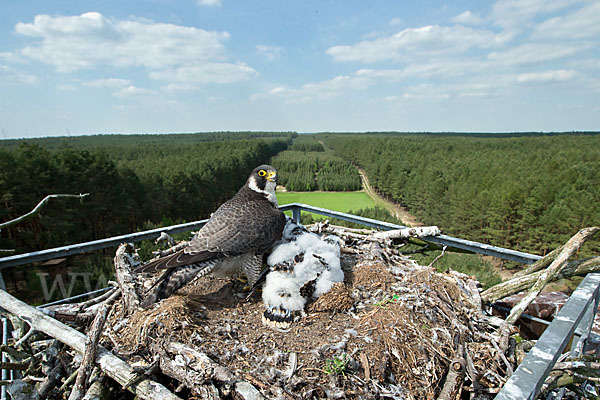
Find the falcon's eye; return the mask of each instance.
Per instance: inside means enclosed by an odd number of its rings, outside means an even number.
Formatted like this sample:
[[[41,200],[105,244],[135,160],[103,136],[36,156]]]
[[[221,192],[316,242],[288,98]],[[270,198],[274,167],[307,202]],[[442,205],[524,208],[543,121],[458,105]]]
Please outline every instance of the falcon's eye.
[[[260,171],[259,169],[258,175],[262,177],[262,176],[266,176],[267,174],[267,172],[266,171],[261,169]]]

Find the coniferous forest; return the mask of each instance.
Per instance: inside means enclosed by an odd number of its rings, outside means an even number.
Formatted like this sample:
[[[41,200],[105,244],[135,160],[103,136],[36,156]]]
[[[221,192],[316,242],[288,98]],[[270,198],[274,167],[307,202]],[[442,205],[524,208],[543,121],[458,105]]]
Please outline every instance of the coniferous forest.
[[[334,191],[358,190],[362,187],[355,165],[365,170],[372,185],[383,195],[406,206],[422,223],[440,226],[445,233],[510,248],[542,254],[563,243],[581,227],[600,224],[600,135],[588,134],[397,134],[391,133],[298,135],[292,132],[222,132],[214,133],[170,135],[118,135],[0,141],[0,221],[7,221],[28,212],[48,193],[91,193],[84,199],[54,199],[44,207],[40,215],[0,232],[0,248],[24,252],[123,234],[158,225],[204,218],[237,191],[255,166],[270,161],[279,171],[280,181],[288,190],[303,191],[319,190]],[[600,239],[593,239],[582,252],[600,251]]]
[[[340,157],[335,155],[330,151],[326,152],[320,142],[312,135],[303,135],[297,137],[287,151],[280,153],[271,160],[272,165],[278,169],[280,177],[279,183],[291,191],[352,191],[361,189],[361,180],[356,168]]]
[[[51,138],[23,141],[0,141],[0,221],[7,221],[27,213],[48,194],[65,193],[90,193],[82,200],[66,198],[54,199],[44,206],[40,214],[21,223],[0,231],[0,249],[14,249],[19,253],[108,237],[141,230],[148,224],[169,224],[175,221],[191,221],[205,218],[242,186],[251,170],[287,148],[296,133],[230,133],[170,135],[117,135],[68,138]]]
[[[532,134],[480,135],[450,134],[319,134],[319,138],[339,155],[365,169],[371,183],[382,194],[405,206],[424,223],[440,226],[445,233],[510,248],[542,254],[564,243],[581,228],[600,224],[600,135],[580,134],[538,135]],[[588,252],[599,253],[600,240],[596,238],[586,245]]]

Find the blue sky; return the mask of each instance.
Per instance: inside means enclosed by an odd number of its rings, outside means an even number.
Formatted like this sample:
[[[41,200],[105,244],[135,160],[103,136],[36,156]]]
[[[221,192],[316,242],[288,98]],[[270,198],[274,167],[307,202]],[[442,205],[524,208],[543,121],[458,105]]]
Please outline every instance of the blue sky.
[[[244,0],[62,1],[2,1],[0,15],[0,138],[11,138],[106,133],[136,133],[258,130],[311,132],[326,131],[547,131],[600,130],[600,1],[573,0],[421,1],[248,1]]]

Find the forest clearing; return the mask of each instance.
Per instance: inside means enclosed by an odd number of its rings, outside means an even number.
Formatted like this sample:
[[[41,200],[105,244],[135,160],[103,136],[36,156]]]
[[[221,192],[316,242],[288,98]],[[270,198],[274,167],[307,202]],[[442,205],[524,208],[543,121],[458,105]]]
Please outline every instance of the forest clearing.
[[[362,209],[374,207],[376,204],[368,194],[363,191],[327,192],[318,191],[306,192],[277,191],[278,204],[282,205],[297,202],[330,209],[335,211],[348,212],[355,211]]]

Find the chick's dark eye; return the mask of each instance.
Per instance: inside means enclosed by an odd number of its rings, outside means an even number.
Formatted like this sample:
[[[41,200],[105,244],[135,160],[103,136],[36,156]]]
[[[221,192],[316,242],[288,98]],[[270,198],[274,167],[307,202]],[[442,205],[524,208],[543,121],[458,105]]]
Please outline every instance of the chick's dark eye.
[[[266,176],[266,174],[267,174],[265,170],[260,170],[258,173],[258,175],[262,177],[262,176]]]

